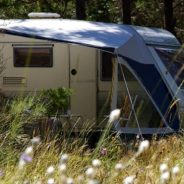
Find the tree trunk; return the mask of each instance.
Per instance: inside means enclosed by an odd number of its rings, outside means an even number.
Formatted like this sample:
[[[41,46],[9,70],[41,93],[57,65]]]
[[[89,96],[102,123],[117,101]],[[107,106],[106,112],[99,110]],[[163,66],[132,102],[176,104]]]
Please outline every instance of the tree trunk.
[[[164,12],[165,18],[164,16],[165,29],[166,29],[172,33],[175,34],[175,29],[174,31],[175,23],[173,15],[173,0],[164,0]]]
[[[123,23],[126,24],[131,24],[131,0],[122,0],[122,4],[123,18]]]
[[[86,18],[86,8],[85,3],[86,5],[86,0],[77,0],[75,1],[76,7],[76,18],[80,20],[85,20]]]

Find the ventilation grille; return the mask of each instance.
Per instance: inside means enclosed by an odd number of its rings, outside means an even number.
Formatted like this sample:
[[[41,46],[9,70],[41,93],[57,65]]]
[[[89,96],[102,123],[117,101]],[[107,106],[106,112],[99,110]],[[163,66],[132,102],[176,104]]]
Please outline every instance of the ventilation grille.
[[[26,83],[26,78],[24,77],[3,77],[3,85],[25,85]]]

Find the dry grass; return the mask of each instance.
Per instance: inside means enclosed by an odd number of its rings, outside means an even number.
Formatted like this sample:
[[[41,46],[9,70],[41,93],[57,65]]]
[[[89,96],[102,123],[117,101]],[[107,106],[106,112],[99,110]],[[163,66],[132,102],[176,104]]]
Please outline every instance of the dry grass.
[[[142,142],[138,139],[122,143],[118,137],[109,135],[109,128],[105,130],[99,143],[96,148],[90,149],[86,143],[86,135],[80,134],[84,136],[83,139],[76,138],[74,139],[69,136],[58,137],[61,139],[54,138],[41,140],[41,142],[34,143],[28,138],[23,138],[23,126],[28,123],[33,122],[38,118],[42,116],[44,109],[42,105],[38,103],[34,104],[32,98],[25,98],[27,99],[17,101],[1,109],[0,118],[0,184],[65,184],[80,183],[95,184],[99,183],[104,184],[117,184],[121,183],[128,184],[152,184],[169,183],[173,184],[178,183],[184,184],[184,135],[174,135],[163,138],[158,138],[154,137],[148,142]],[[60,157],[64,154],[68,154],[68,160],[63,161]],[[164,170],[160,171],[160,164],[165,163]],[[96,159],[99,164],[97,167],[92,162]],[[118,112],[113,120],[117,119],[120,113]],[[32,112],[27,114],[27,108],[30,107],[28,110]],[[50,167],[51,171],[46,171]],[[174,174],[172,171],[175,166]]]
[[[70,143],[70,151],[67,152],[66,143],[64,149],[62,149],[62,143],[58,145],[53,141],[40,143],[34,147],[33,155],[33,160],[30,162],[25,164],[23,168],[19,168],[18,162],[11,162],[6,161],[6,164],[2,164],[1,171],[0,183],[4,184],[15,183],[26,183],[26,181],[30,183],[36,183],[39,181],[42,183],[47,183],[48,178],[54,178],[55,183],[63,183],[60,177],[64,175],[58,171],[58,167],[60,158],[63,153],[68,153],[69,159],[66,164],[67,168],[64,174],[67,177],[73,178],[74,183],[89,183],[89,179],[98,181],[100,183],[123,183],[123,181],[126,177],[135,175],[134,183],[146,184],[151,183],[161,183],[160,179],[161,175],[159,170],[160,164],[165,163],[168,165],[168,170],[171,176],[169,180],[164,183],[184,183],[184,163],[184,136],[173,136],[175,135],[157,140],[150,141],[150,147],[142,153],[136,156],[137,150],[136,152],[139,143],[137,142],[128,149],[129,146],[127,144],[127,150],[121,146],[117,138],[111,137],[110,144],[106,145],[107,153],[103,155],[100,153],[95,157],[101,161],[101,165],[99,168],[95,168],[96,172],[92,178],[88,177],[85,173],[88,168],[92,167],[92,159],[95,150],[91,150],[85,147],[85,145],[77,147],[77,140],[74,144]],[[179,170],[178,176],[172,176],[172,168],[178,164]],[[56,169],[52,174],[46,174],[46,170],[51,165]],[[123,167],[119,170],[115,169],[116,163],[121,163]],[[80,177],[81,181],[78,181]]]

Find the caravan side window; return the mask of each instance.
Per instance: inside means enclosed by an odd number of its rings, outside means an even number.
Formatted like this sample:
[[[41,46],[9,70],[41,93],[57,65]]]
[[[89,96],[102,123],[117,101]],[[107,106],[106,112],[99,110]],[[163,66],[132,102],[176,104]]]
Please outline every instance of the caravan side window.
[[[52,67],[53,65],[53,48],[50,46],[16,46],[13,48],[14,52],[14,66],[17,67]]]
[[[110,81],[112,80],[112,76],[113,64],[112,64],[114,59],[116,59],[114,55],[110,53],[106,52],[101,52],[101,72],[100,79],[103,81]],[[121,66],[121,67],[119,66],[118,69],[118,75],[119,81],[122,81],[123,80],[123,76],[122,73],[121,68],[122,67],[124,73],[127,81],[134,81],[136,80],[134,76],[132,74],[127,68],[122,65]]]

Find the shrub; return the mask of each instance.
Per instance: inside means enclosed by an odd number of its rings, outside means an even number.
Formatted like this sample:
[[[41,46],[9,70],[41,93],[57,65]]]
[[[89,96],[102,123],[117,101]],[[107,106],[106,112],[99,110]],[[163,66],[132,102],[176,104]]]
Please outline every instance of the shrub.
[[[63,113],[65,112],[69,104],[69,97],[71,96],[72,92],[72,90],[67,88],[61,87],[54,89],[50,89],[42,91],[41,94],[41,99],[45,104],[46,109],[46,113],[49,117],[54,115],[54,116],[58,114]]]

